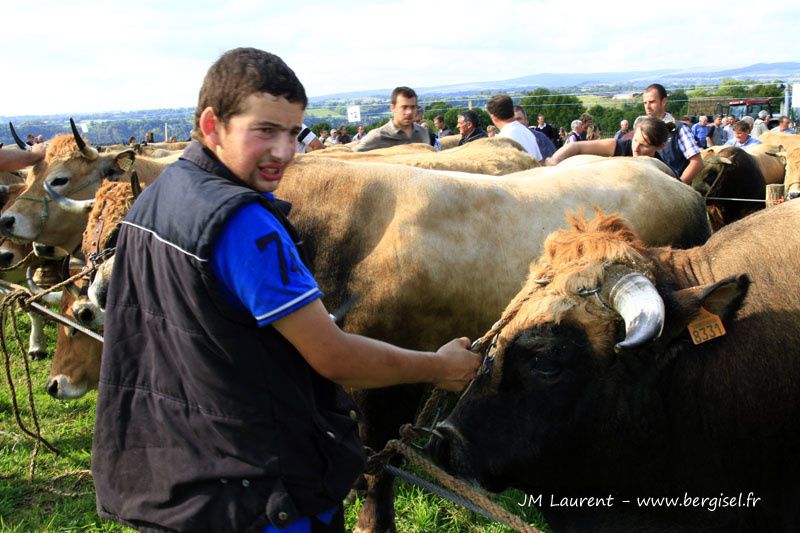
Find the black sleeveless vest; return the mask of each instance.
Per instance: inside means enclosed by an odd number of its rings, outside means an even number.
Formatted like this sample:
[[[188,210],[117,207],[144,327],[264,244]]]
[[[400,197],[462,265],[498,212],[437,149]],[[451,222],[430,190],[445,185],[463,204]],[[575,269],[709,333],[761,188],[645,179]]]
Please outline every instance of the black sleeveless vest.
[[[287,340],[271,327],[259,328],[253,318],[226,303],[208,264],[213,242],[231,214],[246,202],[259,202],[278,218],[296,242],[296,232],[284,215],[288,204],[268,200],[243,184],[196,141],[136,201],[121,228],[108,300],[92,461],[99,514],[143,530],[216,531],[258,531],[271,522],[280,528],[302,517],[315,515],[340,503],[364,465],[364,452],[356,432],[357,408],[342,388],[317,374]]]

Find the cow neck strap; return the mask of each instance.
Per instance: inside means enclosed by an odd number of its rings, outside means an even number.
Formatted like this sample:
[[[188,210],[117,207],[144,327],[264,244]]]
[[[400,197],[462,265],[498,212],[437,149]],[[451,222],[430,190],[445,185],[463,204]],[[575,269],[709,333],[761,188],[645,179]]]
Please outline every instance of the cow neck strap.
[[[21,200],[25,200],[37,203],[42,203],[42,210],[40,216],[40,228],[37,237],[42,231],[49,217],[49,203],[53,201],[49,196],[38,198],[25,195],[21,195],[16,199]],[[97,177],[91,179],[80,185],[65,192],[64,197],[78,192],[102,180],[102,177]]]

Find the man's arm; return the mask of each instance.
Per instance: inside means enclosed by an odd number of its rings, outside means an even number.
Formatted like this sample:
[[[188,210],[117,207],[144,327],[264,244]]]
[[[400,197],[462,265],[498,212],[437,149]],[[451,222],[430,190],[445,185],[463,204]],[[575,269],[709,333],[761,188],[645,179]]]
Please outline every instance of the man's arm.
[[[701,155],[698,153],[689,158],[689,164],[684,170],[681,176],[680,175],[680,180],[684,183],[691,185],[694,178],[702,169],[704,165]]]
[[[456,339],[443,346],[436,352],[421,352],[400,348],[387,343],[341,331],[331,319],[320,300],[316,299],[300,309],[273,322],[274,328],[290,342],[319,374],[345,387],[360,388],[382,387],[400,384],[427,382],[450,391],[460,391],[474,378],[481,361],[480,357],[468,350],[469,342],[466,338]]]
[[[30,151],[16,150],[0,150],[0,171],[16,171],[35,164],[43,158],[45,154],[44,150],[34,150]]]

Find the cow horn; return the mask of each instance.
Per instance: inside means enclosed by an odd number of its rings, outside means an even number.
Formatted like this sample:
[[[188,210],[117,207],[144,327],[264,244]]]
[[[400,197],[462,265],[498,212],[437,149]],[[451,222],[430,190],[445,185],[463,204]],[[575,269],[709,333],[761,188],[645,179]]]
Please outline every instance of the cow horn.
[[[73,135],[77,145],[80,151],[83,156],[90,160],[94,160],[98,157],[98,153],[87,145],[83,139],[78,131],[73,118],[70,118],[70,124]]]
[[[31,147],[21,140],[21,139],[16,132],[12,122],[9,122],[9,126],[11,134],[15,142],[20,149],[25,150],[31,150]]]
[[[626,331],[626,338],[614,346],[617,353],[639,347],[660,336],[663,329],[665,318],[665,307],[662,299],[652,282],[640,272],[624,267],[611,267],[607,273],[601,292],[601,297],[607,305],[619,313],[625,321]]]
[[[70,212],[84,214],[90,212],[95,202],[95,199],[83,200],[76,200],[64,197],[55,191],[49,183],[45,180],[44,187],[49,196],[64,210]]]
[[[720,163],[721,163],[725,165],[733,165],[733,164],[732,160],[726,157],[722,156],[720,156],[719,159]]]
[[[34,282],[32,275],[33,267],[29,266],[26,272],[27,283],[33,295],[42,293],[43,289]],[[41,299],[49,305],[55,305],[59,304],[62,298],[62,291],[56,292],[49,292]]]
[[[130,180],[131,188],[134,201],[139,195],[142,191],[140,181],[139,183],[138,175],[135,169],[131,173]]]

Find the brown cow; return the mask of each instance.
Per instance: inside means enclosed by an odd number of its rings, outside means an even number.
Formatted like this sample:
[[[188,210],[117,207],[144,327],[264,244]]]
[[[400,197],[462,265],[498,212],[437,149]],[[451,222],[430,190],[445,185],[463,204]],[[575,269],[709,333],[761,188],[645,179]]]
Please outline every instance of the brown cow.
[[[548,238],[542,258],[531,265],[527,284],[506,309],[499,321],[493,358],[437,430],[431,449],[439,462],[456,475],[475,480],[493,492],[514,486],[535,497],[553,530],[607,531],[761,530],[796,531],[800,525],[797,449],[800,445],[800,345],[797,341],[800,301],[796,298],[800,243],[795,237],[800,226],[800,202],[787,202],[722,228],[704,245],[695,249],[648,248],[620,217],[598,215],[592,222],[573,217],[571,230],[556,232]],[[676,505],[638,506],[637,497],[675,497]],[[568,498],[594,497],[593,506],[558,506]]]
[[[68,399],[81,396],[97,385],[102,344],[83,333],[66,327],[58,336],[46,388],[47,392],[56,399]],[[105,182],[98,191],[83,238],[82,251],[87,260],[92,261],[96,255],[114,246],[119,223],[130,208],[134,200],[131,184],[126,182]],[[71,294],[65,291],[61,304],[78,323],[92,330],[102,334],[104,317],[104,294],[101,301],[92,298],[92,292],[97,290],[96,284],[102,284],[105,290],[113,265],[113,255],[104,259],[93,283],[85,290],[86,281],[79,284],[77,293]]]
[[[142,182],[149,183],[157,177],[166,165],[172,161],[168,158],[153,160],[136,157],[134,152],[130,150],[115,154],[100,155],[97,151],[86,145],[75,129],[72,136],[58,136],[49,143],[44,161],[34,166],[26,188],[14,203],[10,203],[0,219],[0,231],[6,236],[19,241],[34,241],[72,251],[78,247],[87,219],[86,213],[67,212],[51,201],[44,187],[45,180],[58,194],[79,200],[92,199],[104,178],[117,179],[132,168],[136,170]]]
[[[743,149],[732,146],[725,146],[714,155],[705,158],[703,168],[694,178],[692,186],[707,198],[708,212],[712,227],[715,231],[725,225],[740,219],[765,207],[766,184],[755,158]]]

